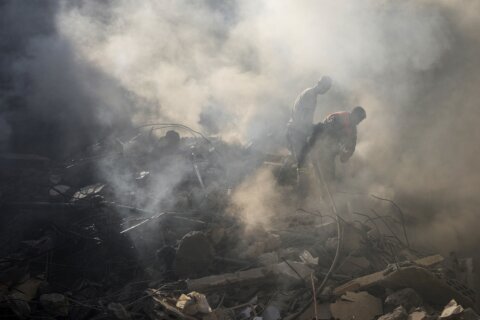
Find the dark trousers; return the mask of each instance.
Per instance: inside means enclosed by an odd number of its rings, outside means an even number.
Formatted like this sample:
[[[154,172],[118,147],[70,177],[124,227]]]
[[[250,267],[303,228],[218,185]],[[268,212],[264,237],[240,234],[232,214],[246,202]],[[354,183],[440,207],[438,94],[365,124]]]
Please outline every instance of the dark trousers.
[[[299,168],[303,165],[306,153],[307,142],[309,135],[292,127],[293,126],[288,126],[287,131],[287,138],[288,146],[289,150],[295,159]]]

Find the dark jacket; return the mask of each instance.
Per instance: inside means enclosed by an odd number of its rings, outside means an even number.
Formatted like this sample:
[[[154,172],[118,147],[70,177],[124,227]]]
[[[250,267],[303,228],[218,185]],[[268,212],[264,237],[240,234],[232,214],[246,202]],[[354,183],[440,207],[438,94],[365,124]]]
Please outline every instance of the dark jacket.
[[[353,154],[355,150],[357,139],[357,130],[356,125],[352,123],[350,117],[350,113],[345,111],[333,113],[327,116],[323,123],[325,135],[331,138],[335,142],[339,144],[340,148],[340,160],[343,162],[347,161]]]

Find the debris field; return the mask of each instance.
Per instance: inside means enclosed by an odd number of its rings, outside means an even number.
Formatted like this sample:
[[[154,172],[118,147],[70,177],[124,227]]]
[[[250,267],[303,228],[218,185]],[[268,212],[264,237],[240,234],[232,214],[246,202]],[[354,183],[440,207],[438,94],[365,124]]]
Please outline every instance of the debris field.
[[[293,191],[295,172],[288,157],[265,154],[250,147],[227,143],[192,133],[195,137],[183,137],[175,144],[152,135],[153,129],[123,143],[109,137],[80,154],[61,162],[35,155],[1,154],[0,204],[2,213],[0,239],[0,319],[252,319],[311,319],[370,320],[478,319],[473,260],[467,257],[443,256],[417,248],[410,242],[400,206],[388,199],[376,199],[398,209],[396,215],[373,212],[369,214],[344,214],[341,209],[315,211],[299,208],[286,215],[280,215],[269,225],[247,225],[241,218],[231,199],[234,191],[244,177],[261,168],[271,170],[278,184]],[[152,128],[177,128],[172,124]]]

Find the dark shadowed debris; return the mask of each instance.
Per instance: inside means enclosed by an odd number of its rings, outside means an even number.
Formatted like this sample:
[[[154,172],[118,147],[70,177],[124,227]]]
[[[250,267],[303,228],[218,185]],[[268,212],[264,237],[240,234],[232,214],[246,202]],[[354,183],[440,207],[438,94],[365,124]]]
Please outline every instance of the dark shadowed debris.
[[[189,290],[194,291],[207,291],[216,290],[227,287],[243,286],[260,285],[277,281],[280,281],[284,286],[299,284],[303,283],[308,280],[313,271],[313,270],[301,262],[286,261],[281,263],[260,268],[256,268],[238,272],[219,275],[208,276],[203,278],[187,280],[186,282]]]
[[[378,320],[407,320],[408,318],[408,314],[404,307],[402,306],[400,306],[398,307],[390,313],[384,315],[378,318]]]
[[[231,191],[244,177],[226,178],[222,148],[212,148],[210,143],[180,138],[179,158],[187,160],[187,173],[179,184],[171,187],[169,199],[157,203],[155,190],[149,189],[155,176],[161,177],[168,156],[153,135],[149,134],[123,146],[123,153],[106,149],[134,181],[119,196],[112,183],[87,171],[50,170],[48,160],[35,157],[0,157],[0,161],[18,161],[17,173],[0,169],[0,187],[2,210],[0,240],[6,253],[0,261],[0,317],[5,309],[10,317],[25,318],[67,317],[74,320],[93,319],[130,319],[275,320],[279,319],[366,320],[374,319],[391,320],[417,320],[432,320],[441,313],[443,306],[453,298],[463,306],[452,302],[444,310],[443,319],[479,319],[473,311],[473,291],[466,285],[473,286],[473,260],[451,256],[448,263],[440,265],[443,257],[435,255],[418,259],[420,253],[403,245],[393,232],[389,236],[373,225],[375,220],[331,222],[320,214],[299,210],[285,217],[279,214],[266,231],[261,225],[247,233],[244,223],[232,211]],[[69,190],[57,188],[55,200],[47,195],[53,184],[70,186]],[[241,147],[224,145],[224,149],[233,151],[234,158],[245,152]],[[258,155],[253,155],[251,170],[259,168]],[[83,156],[91,165],[100,160],[87,154]],[[287,168],[289,163],[279,159],[280,166]],[[193,169],[191,162],[191,150],[195,151]],[[31,276],[45,273],[45,278]],[[35,171],[34,178],[25,179]]]
[[[335,288],[335,294],[339,295],[347,291],[365,289],[379,286],[384,288],[397,289],[408,287],[412,288],[428,301],[435,304],[442,303],[447,303],[452,297],[459,301],[464,305],[473,307],[475,299],[475,292],[464,285],[451,279],[446,279],[442,273],[427,269],[428,266],[432,267],[442,261],[441,257],[437,255],[420,259],[412,263],[406,262],[399,265],[392,265],[383,271],[378,272],[355,279],[345,284]]]
[[[176,302],[174,299],[161,295],[157,290],[149,289],[147,292],[150,298],[144,306],[143,310],[149,318],[153,320],[160,319],[178,319],[195,320],[196,318],[192,316],[185,314],[175,307]]]
[[[421,306],[423,303],[422,299],[416,292],[416,291],[410,288],[406,288],[397,291],[387,296],[385,300],[385,306],[395,307],[402,306],[408,311],[413,308]]]
[[[54,316],[58,316],[63,317],[67,316],[69,312],[69,303],[68,299],[64,295],[57,293],[52,293],[50,294],[44,294],[40,296],[40,303],[44,309],[50,314]]]
[[[40,286],[44,281],[43,277],[31,277],[33,278],[28,278],[22,282],[14,286],[7,295],[6,300],[11,309],[16,316],[22,319],[30,317],[31,309],[29,303],[36,297]]]
[[[427,312],[425,310],[421,309],[416,309],[409,314],[408,319],[409,320],[427,320],[431,319],[433,320],[434,318],[433,316],[429,316]]]
[[[330,306],[332,315],[335,319],[344,320],[356,319],[361,320],[369,320],[374,318],[374,317],[382,314],[382,301],[366,292],[348,292],[343,295],[334,303]]]
[[[184,278],[203,276],[203,275],[208,274],[208,270],[214,259],[214,250],[210,242],[203,232],[194,231],[185,235],[180,242],[176,255],[174,263],[174,271],[179,277]]]
[[[113,302],[112,302],[108,304],[107,308],[111,315],[114,319],[123,320],[130,320],[131,318],[130,314],[129,313],[122,304]]]

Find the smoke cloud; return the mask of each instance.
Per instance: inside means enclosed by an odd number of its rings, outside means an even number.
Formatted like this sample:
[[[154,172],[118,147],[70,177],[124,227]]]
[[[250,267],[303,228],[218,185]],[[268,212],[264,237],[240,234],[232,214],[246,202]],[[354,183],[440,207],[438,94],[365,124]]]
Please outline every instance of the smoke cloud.
[[[418,241],[434,241],[447,251],[460,242],[473,245],[477,239],[468,231],[476,230],[477,224],[472,222],[478,207],[477,193],[480,180],[479,147],[476,141],[480,138],[478,98],[480,40],[478,34],[480,5],[474,1],[411,1],[393,2],[378,0],[341,2],[305,0],[219,1],[211,0],[195,1],[183,0],[141,1],[120,0],[103,2],[80,1],[55,3],[7,1],[2,3],[2,74],[0,145],[9,150],[27,150],[38,153],[55,154],[59,149],[72,151],[104,134],[135,124],[147,122],[179,122],[220,136],[228,141],[253,142],[262,150],[275,152],[285,146],[285,126],[295,97],[325,74],[332,76],[334,84],[331,90],[319,99],[316,121],[320,121],[330,112],[362,105],[367,111],[367,120],[360,124],[357,151],[349,163],[338,167],[344,190],[364,193],[379,192],[396,200],[407,211],[411,223],[424,230],[429,225],[431,232],[422,234]],[[38,132],[49,143],[37,144]],[[264,200],[272,200],[271,192],[267,192]],[[254,181],[262,181],[262,171]]]

